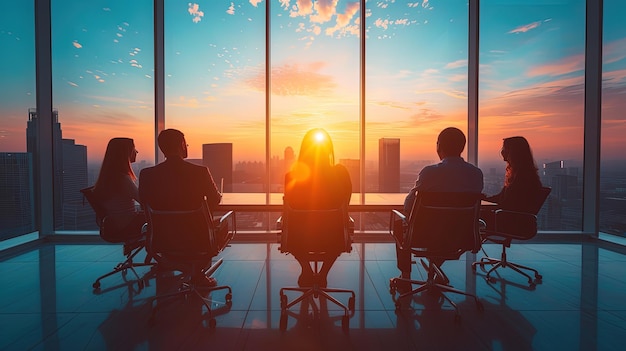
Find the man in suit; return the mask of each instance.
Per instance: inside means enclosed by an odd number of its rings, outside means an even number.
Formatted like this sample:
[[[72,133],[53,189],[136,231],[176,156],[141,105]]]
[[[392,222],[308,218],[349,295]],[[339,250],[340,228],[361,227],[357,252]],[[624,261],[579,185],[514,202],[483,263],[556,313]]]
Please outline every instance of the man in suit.
[[[453,127],[448,127],[441,131],[437,140],[437,153],[441,161],[440,163],[424,167],[419,174],[414,187],[410,190],[405,199],[404,206],[404,213],[408,215],[419,192],[468,192],[480,194],[483,188],[483,173],[479,168],[465,161],[461,156],[466,144],[466,138],[462,131]],[[397,266],[401,272],[401,278],[410,278],[411,270],[411,251],[400,250],[396,245]],[[398,241],[402,241],[402,225],[399,220],[394,227],[394,235]]]
[[[199,208],[205,199],[210,209],[214,211],[221,200],[222,195],[219,191],[207,167],[196,165],[184,160],[187,156],[187,144],[183,133],[175,129],[165,129],[158,135],[158,145],[167,160],[155,166],[143,169],[140,173],[139,182],[139,196],[144,207],[148,205],[154,210],[193,210]],[[215,279],[206,277],[203,272],[196,272],[194,279],[205,285],[216,285]]]

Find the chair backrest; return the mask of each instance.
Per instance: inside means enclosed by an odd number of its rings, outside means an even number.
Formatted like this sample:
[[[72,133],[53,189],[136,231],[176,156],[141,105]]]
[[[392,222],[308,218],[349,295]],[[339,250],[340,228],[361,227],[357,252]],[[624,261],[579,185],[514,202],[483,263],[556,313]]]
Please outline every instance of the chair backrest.
[[[320,253],[329,252],[338,253],[351,251],[351,238],[349,224],[349,216],[345,207],[321,210],[295,209],[285,202],[284,205],[282,219],[281,245],[280,249],[282,252],[301,253]]]
[[[533,215],[537,215],[551,192],[551,188],[547,187],[542,187],[537,194],[534,205],[532,211]]]
[[[212,256],[216,255],[219,251],[215,235],[215,229],[210,211],[208,206],[204,201],[202,206],[194,210],[156,210],[146,205],[146,211],[148,223],[147,245],[146,246],[148,252],[154,256],[157,261],[164,255],[173,256],[187,256],[208,255]]]
[[[87,201],[94,211],[96,215],[96,220],[97,226],[101,228],[104,220],[107,214],[105,209],[96,195],[94,191],[94,186],[91,186],[80,190],[84,197]]]
[[[467,251],[476,252],[480,249],[481,241],[478,228],[481,193],[425,192],[420,192],[416,198],[409,217],[404,240],[414,249],[418,249],[426,257],[436,257],[450,259],[456,259],[463,253]]]
[[[507,237],[520,240],[528,240],[534,237],[537,233],[537,215],[543,205],[551,192],[551,188],[547,187],[542,187],[536,196],[532,212],[526,213],[500,209],[495,211],[495,234],[501,236]]]

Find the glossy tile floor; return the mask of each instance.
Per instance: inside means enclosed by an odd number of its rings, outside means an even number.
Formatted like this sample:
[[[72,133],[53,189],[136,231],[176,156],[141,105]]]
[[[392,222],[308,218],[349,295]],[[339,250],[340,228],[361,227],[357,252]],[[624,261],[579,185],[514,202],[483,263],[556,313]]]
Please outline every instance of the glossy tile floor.
[[[349,330],[346,334],[341,327],[342,312],[328,301],[308,300],[290,310],[286,332],[279,331],[280,309],[279,289],[296,283],[300,268],[292,256],[281,254],[275,244],[234,243],[221,254],[225,261],[214,275],[220,284],[231,285],[233,293],[232,306],[225,305],[225,291],[211,292],[213,316],[218,324],[214,330],[210,328],[206,310],[198,298],[180,299],[161,304],[152,323],[150,297],[178,287],[177,278],[152,272],[147,267],[138,268],[138,273],[147,277],[142,290],[129,272],[127,282],[118,274],[102,280],[101,290],[95,292],[91,286],[96,277],[109,271],[122,257],[121,247],[116,245],[46,243],[35,249],[0,259],[0,350],[189,350],[202,349],[225,350],[622,350],[626,334],[626,255],[597,243],[550,244],[540,243],[516,245],[508,251],[510,260],[537,267],[543,275],[543,282],[530,288],[525,278],[509,269],[501,271],[495,284],[486,283],[483,272],[472,273],[470,265],[474,258],[466,255],[461,261],[447,262],[442,266],[455,287],[475,292],[484,306],[484,312],[478,311],[472,299],[451,295],[461,308],[461,322],[455,323],[453,308],[435,294],[426,294],[404,299],[398,312],[389,291],[389,278],[397,275],[393,243],[355,244],[352,252],[341,256],[329,274],[329,286],[353,289],[356,293],[356,307],[349,320]],[[487,253],[499,256],[499,247],[486,246]],[[424,277],[423,269],[414,267],[413,278]],[[338,295],[338,300],[347,303],[347,296]]]

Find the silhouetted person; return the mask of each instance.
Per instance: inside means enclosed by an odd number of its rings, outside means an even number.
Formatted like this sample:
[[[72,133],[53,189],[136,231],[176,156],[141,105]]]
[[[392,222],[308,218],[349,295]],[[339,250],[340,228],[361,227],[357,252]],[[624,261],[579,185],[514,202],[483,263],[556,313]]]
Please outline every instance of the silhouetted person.
[[[140,174],[139,193],[143,204],[157,210],[197,210],[205,200],[211,210],[215,210],[221,199],[222,195],[219,191],[207,167],[193,164],[184,160],[187,156],[187,145],[183,133],[174,129],[165,129],[158,135],[158,145],[167,160],[155,166],[143,169]],[[199,270],[192,279],[197,283],[207,285],[216,285],[215,279],[207,277]],[[223,231],[217,235],[223,235]]]
[[[105,230],[102,231],[102,235],[105,240],[113,242],[125,242],[134,237],[140,237],[142,233],[142,228],[145,222],[145,216],[140,207],[138,188],[135,183],[136,177],[130,164],[135,162],[137,153],[133,139],[127,138],[113,138],[108,143],[99,174],[93,190],[94,196],[102,206],[106,213]],[[125,252],[133,248],[124,246]]]
[[[322,129],[312,129],[306,133],[302,141],[297,162],[293,165],[292,170],[285,175],[285,186],[284,199],[294,209],[314,210],[335,209],[343,206],[347,208],[351,196],[352,186],[349,174],[346,168],[342,165],[334,163],[334,153],[332,141],[328,133]],[[302,272],[298,280],[299,286],[313,286],[314,273],[310,265],[308,255],[299,255],[293,254],[302,267]],[[318,282],[320,286],[325,287],[328,272],[340,253],[328,252],[325,257],[319,273],[321,281]]]
[[[453,127],[449,127],[441,131],[437,139],[436,149],[441,162],[437,164],[424,167],[419,174],[414,187],[410,190],[405,199],[404,206],[404,213],[409,215],[416,197],[421,192],[470,192],[480,194],[483,188],[483,174],[480,169],[464,160],[461,155],[465,147],[466,139],[462,131]],[[396,244],[397,266],[401,272],[401,278],[410,278],[411,270],[411,255],[410,250],[401,250]],[[394,234],[399,242],[403,241],[402,223],[398,219],[394,228]]]
[[[536,200],[542,187],[538,173],[538,169],[534,160],[532,152],[528,142],[524,137],[518,136],[503,139],[503,145],[501,150],[501,154],[506,164],[506,171],[504,185],[500,192],[495,195],[485,197],[484,199],[491,202],[497,203],[497,208],[515,211],[531,213],[536,205]],[[494,215],[493,210],[481,210],[481,218],[486,222],[488,230],[493,227]]]

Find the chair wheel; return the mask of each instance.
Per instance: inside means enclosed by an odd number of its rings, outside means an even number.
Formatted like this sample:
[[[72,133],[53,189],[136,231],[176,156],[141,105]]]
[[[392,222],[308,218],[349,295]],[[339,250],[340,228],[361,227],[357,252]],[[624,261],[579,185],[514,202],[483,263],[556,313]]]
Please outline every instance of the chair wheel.
[[[216,327],[216,320],[213,318],[212,317],[209,321],[209,328],[211,329],[215,329]]]
[[[288,317],[287,313],[281,313],[279,324],[279,328],[281,331],[285,331],[287,328],[287,321]]]
[[[393,279],[390,279],[389,285],[390,289],[395,289],[397,284],[397,283],[395,279],[396,278],[391,278]]]
[[[229,304],[229,303],[232,304],[232,295],[231,293],[227,293],[225,296],[226,303]]]
[[[496,279],[492,277],[487,277],[486,280],[488,283],[495,283],[496,281]]]
[[[343,315],[341,323],[342,329],[346,334],[349,330],[349,317],[346,315]]]
[[[543,275],[538,274],[535,274],[535,278],[540,281],[540,279],[541,281],[543,277],[541,276]]]
[[[354,311],[355,309],[355,299],[354,297],[350,297],[348,301],[348,308],[350,311]]]
[[[95,290],[96,289],[100,288],[100,283],[101,282],[97,281],[93,283],[92,286]]]

